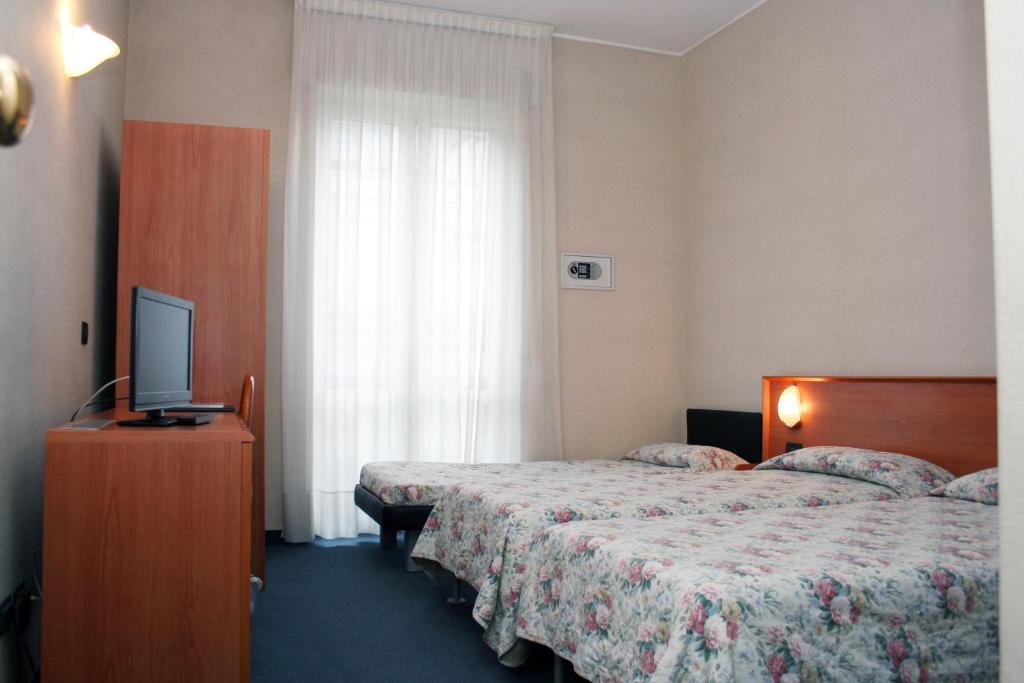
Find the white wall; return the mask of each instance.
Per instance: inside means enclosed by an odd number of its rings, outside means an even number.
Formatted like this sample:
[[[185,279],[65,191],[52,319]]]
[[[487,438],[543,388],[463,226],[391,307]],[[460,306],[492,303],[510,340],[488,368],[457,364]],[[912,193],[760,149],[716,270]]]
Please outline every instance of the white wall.
[[[994,237],[995,241],[996,304],[998,338],[999,402],[1001,590],[1000,611],[1002,681],[1019,681],[1024,667],[1024,605],[1018,588],[1024,581],[1024,413],[1024,245],[1024,72],[1020,69],[1024,61],[1024,5],[1017,0],[987,0],[986,5]]]
[[[686,305],[686,393],[690,406],[760,410],[760,376],[774,374],[970,375],[995,373],[993,281],[989,189],[983,13],[976,0],[817,0],[771,0],[681,58],[684,104],[678,119],[683,133],[686,259],[679,291]]]
[[[11,55],[31,71],[37,100],[35,124],[28,138],[17,147],[0,149],[0,337],[0,600],[20,582],[30,580],[32,553],[41,546],[43,440],[44,430],[67,420],[73,410],[113,373],[113,321],[116,275],[116,231],[125,59],[105,63],[86,76],[73,80],[64,77],[59,37],[57,0],[4,0],[0,25],[0,51]],[[125,46],[128,17],[128,0],[74,0],[65,3],[76,23],[88,23]],[[13,660],[9,636],[0,650],[0,680],[11,680]],[[93,334],[89,346],[79,344],[80,321],[90,322]]]

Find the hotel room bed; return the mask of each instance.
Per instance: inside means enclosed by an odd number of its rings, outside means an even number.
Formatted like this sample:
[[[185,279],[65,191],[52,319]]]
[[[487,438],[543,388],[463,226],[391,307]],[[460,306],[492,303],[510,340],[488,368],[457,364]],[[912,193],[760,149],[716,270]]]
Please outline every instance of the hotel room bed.
[[[832,507],[768,510],[644,520],[623,519],[548,527],[533,542],[523,576],[517,635],[547,646],[572,663],[580,674],[592,681],[874,681],[998,680],[998,507],[977,502],[928,496]]]
[[[567,461],[541,461],[521,463],[459,464],[430,462],[418,463],[390,462],[369,463],[360,472],[360,484],[355,491],[355,503],[381,526],[381,548],[395,548],[397,531],[405,530],[408,551],[426,521],[435,502],[455,483],[497,483],[515,481],[524,474],[548,478],[579,480],[620,472],[627,477],[641,476],[667,468],[633,460],[571,460]]]
[[[686,516],[751,509],[814,507],[926,495],[935,485],[952,479],[952,475],[935,465],[913,457],[849,449],[811,449],[773,459],[753,471],[721,471],[696,474],[670,467],[655,477],[594,477],[584,481],[557,480],[525,474],[513,481],[464,483],[452,486],[436,504],[411,555],[433,573],[440,567],[471,584],[478,592],[472,615],[484,628],[484,640],[510,666],[523,661],[527,650],[517,641],[516,626],[524,576],[530,569],[529,546],[534,537],[553,525],[590,520]]]
[[[365,465],[360,472],[360,482],[354,490],[355,504],[381,526],[381,548],[395,548],[397,531],[406,531],[408,540],[415,541],[416,535],[425,523],[436,500],[442,496],[452,484],[459,482],[500,482],[531,470],[553,477],[579,478],[621,470],[630,476],[643,469],[649,470],[658,466],[633,460],[583,460],[579,461],[548,461],[508,464],[490,464],[378,462]],[[689,409],[686,416],[689,443],[716,447],[735,453],[749,462],[759,462],[762,437],[762,417],[760,413],[698,409]]]

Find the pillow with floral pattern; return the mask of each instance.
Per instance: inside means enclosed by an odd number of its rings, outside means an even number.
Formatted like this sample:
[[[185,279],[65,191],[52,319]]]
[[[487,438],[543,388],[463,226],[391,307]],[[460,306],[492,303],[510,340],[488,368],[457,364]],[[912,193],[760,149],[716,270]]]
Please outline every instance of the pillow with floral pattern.
[[[744,459],[727,450],[709,446],[672,443],[657,443],[643,446],[627,454],[624,458],[665,466],[689,468],[695,471],[705,471],[729,469],[733,469],[736,465],[746,463]]]
[[[801,449],[774,457],[759,465],[754,469],[770,469],[793,470],[826,474],[857,479],[885,486],[894,490],[902,497],[927,496],[933,489],[954,479],[953,475],[942,467],[912,456],[850,447],[819,446]]]
[[[931,495],[967,500],[992,505],[998,505],[998,468],[989,468],[960,477],[931,491]]]

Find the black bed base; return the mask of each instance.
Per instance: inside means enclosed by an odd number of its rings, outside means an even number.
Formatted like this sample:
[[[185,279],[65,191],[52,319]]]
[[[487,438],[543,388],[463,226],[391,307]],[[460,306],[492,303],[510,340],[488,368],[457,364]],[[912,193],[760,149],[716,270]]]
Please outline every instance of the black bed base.
[[[410,554],[433,507],[432,505],[397,505],[383,502],[378,496],[360,485],[356,485],[354,492],[354,503],[364,512],[380,525],[380,548],[385,549],[395,549],[397,545],[397,531],[404,531],[403,553],[407,571],[418,571],[418,566],[412,561]]]
[[[358,484],[354,491],[354,503],[382,527],[381,546],[395,547],[396,532],[400,530],[410,530],[419,531],[425,523],[433,507],[432,505],[397,505],[383,502],[378,496]]]

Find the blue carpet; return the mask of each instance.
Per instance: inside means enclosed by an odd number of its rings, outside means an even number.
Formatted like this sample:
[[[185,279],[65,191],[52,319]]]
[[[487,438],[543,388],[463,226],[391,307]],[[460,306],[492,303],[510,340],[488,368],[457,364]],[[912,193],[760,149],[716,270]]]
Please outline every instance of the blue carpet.
[[[467,603],[453,607],[445,602],[445,593],[421,573],[405,573],[399,551],[381,551],[376,536],[365,536],[353,541],[298,544],[271,543],[267,545],[267,589],[261,594],[251,624],[251,679],[255,682],[357,682],[361,683],[422,682],[497,682],[522,683],[552,680],[552,653],[539,646],[524,667],[509,670],[499,663],[495,654],[482,641],[482,628],[471,618],[472,592],[467,586]]]

